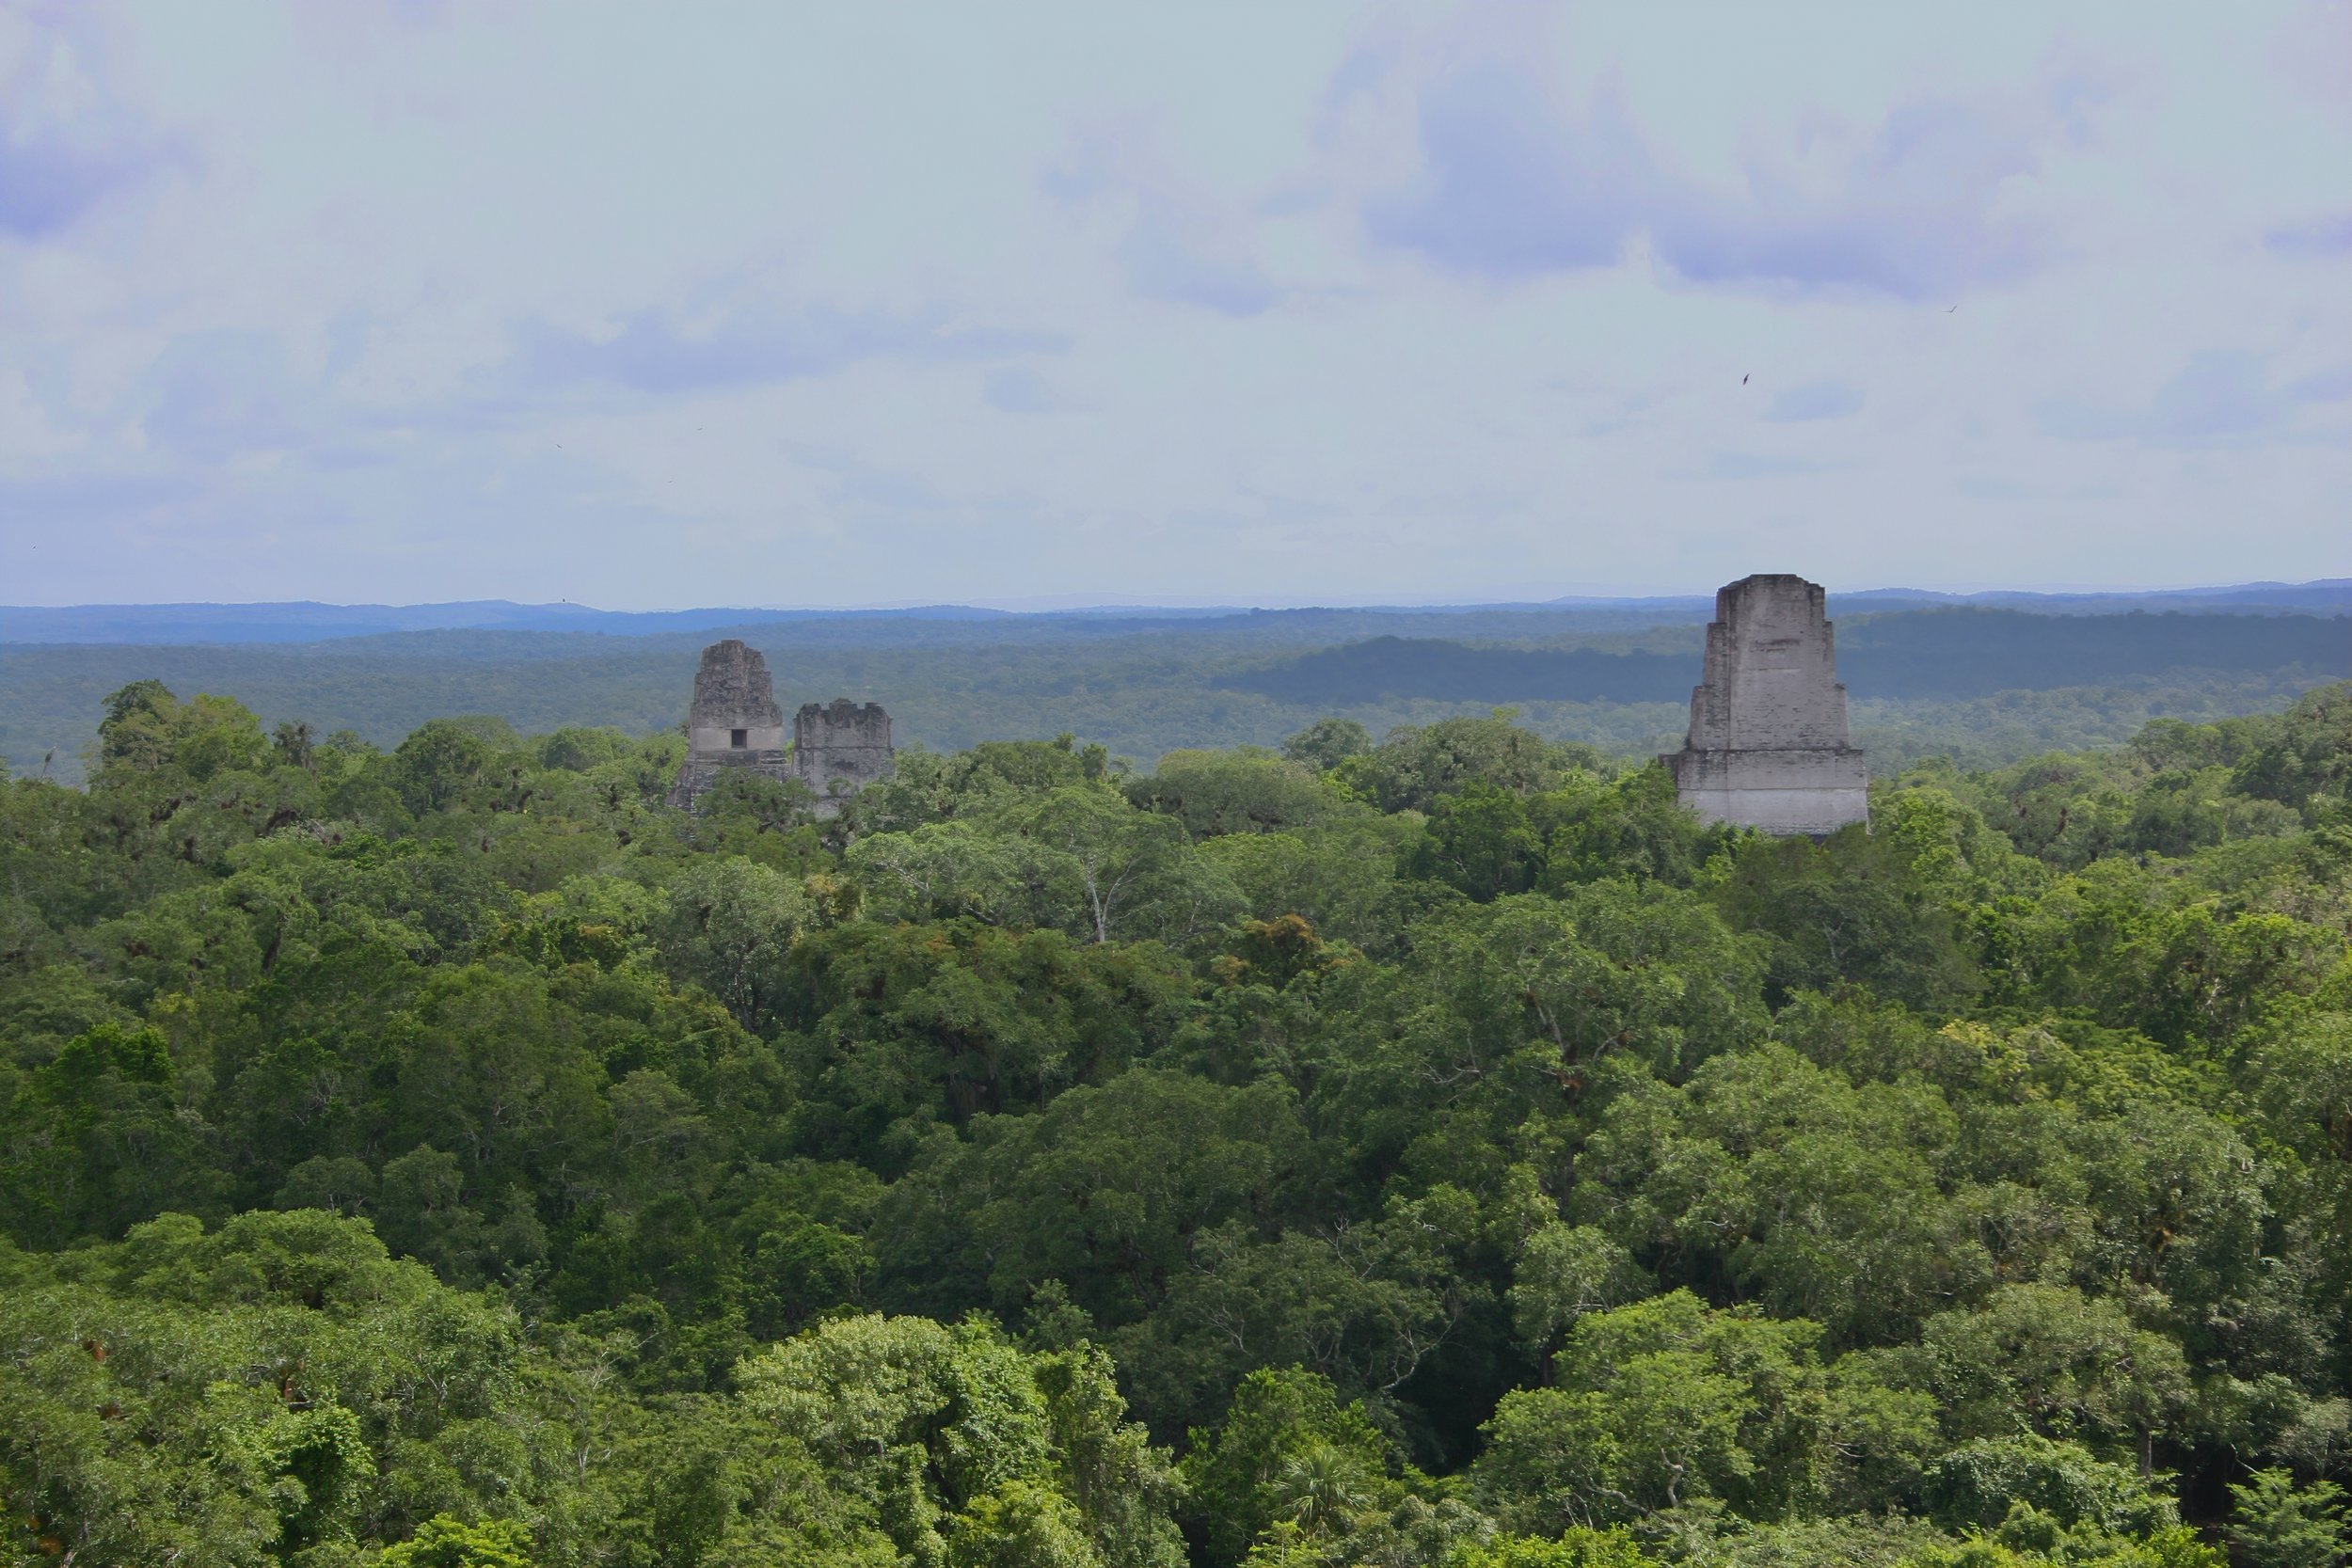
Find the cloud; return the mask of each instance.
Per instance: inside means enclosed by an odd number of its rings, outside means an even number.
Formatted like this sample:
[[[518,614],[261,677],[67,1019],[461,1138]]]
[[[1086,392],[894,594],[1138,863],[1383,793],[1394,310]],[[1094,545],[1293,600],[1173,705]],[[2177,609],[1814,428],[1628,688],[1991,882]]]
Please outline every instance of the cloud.
[[[1243,260],[1220,260],[1193,247],[1160,214],[1145,214],[1117,251],[1131,288],[1143,297],[1199,306],[1231,316],[1243,317],[1261,314],[1280,301],[1285,293],[1252,262]]]
[[[2347,125],[2352,120],[2352,8],[2332,0],[2307,0],[2291,9],[2289,20],[2270,38],[2268,51],[2274,71],[2307,96],[2307,102]]]
[[[35,377],[19,369],[0,364],[0,474],[70,453],[85,443],[83,431],[70,428]],[[56,387],[49,376],[39,379]]]
[[[0,130],[0,232],[27,240],[44,239],[71,225],[117,187],[135,178],[145,166],[133,159],[81,150],[49,139]]]
[[[333,372],[356,352],[341,340],[365,336],[364,328],[343,322],[323,367],[306,365],[278,334],[251,329],[183,333],[167,342],[143,374],[130,409],[147,447],[156,452],[213,464],[281,455],[306,468],[370,467],[419,435],[444,440],[525,427],[548,412],[550,395],[565,388],[610,387],[650,397],[690,395],[827,376],[865,362],[985,364],[1066,350],[1070,340],[1055,334],[950,325],[945,312],[910,316],[812,310],[794,318],[755,320],[738,315],[690,330],[666,312],[648,309],[626,314],[618,330],[601,335],[568,331],[531,319],[513,329],[514,352],[457,394],[382,402],[352,399]],[[1050,405],[1044,383],[1024,366],[1007,363],[988,384],[991,403],[1029,411]]]
[[[25,240],[45,240],[71,226],[110,195],[146,176],[165,161],[154,136],[118,109],[103,82],[105,55],[100,36],[72,11],[62,9],[0,20],[0,234]]]
[[[2193,447],[2247,442],[2263,436],[2296,438],[2304,406],[2352,397],[2352,367],[2309,376],[2284,387],[2274,386],[2265,356],[2235,350],[2200,352],[2142,404],[2101,407],[2063,401],[2043,405],[2039,421],[2045,434],[2079,440],[2130,440],[2153,447]]]
[[[1849,384],[1833,381],[1820,381],[1795,388],[1779,395],[1763,417],[1772,422],[1799,422],[1844,418],[1859,412],[1865,402],[1862,390]]]
[[[1417,112],[1423,169],[1406,188],[1372,199],[1363,214],[1368,233],[1383,245],[1415,250],[1452,269],[1499,278],[1615,264],[1643,222],[1643,208],[1658,179],[1652,158],[1613,98],[1605,97],[1582,124],[1568,125],[1528,77],[1498,67],[1485,67],[1440,81],[1422,96]]]
[[[1258,316],[1281,303],[1290,292],[1265,273],[1253,254],[1254,230],[1247,215],[1175,173],[1151,145],[1146,133],[1128,125],[1095,125],[1073,134],[1070,144],[1041,176],[1042,189],[1075,213],[1106,217],[1120,232],[1111,250],[1127,289],[1140,298],[1198,307],[1233,317]]]
[[[1056,411],[1061,405],[1042,378],[1033,368],[1024,365],[1009,365],[992,371],[984,383],[982,396],[985,403],[1000,411],[1013,413],[1040,413]]]
[[[1451,270],[1500,280],[1616,264],[1643,238],[1661,264],[1693,283],[1792,292],[1861,292],[1914,300],[1947,297],[1971,285],[2015,280],[2040,268],[2054,247],[2044,225],[2011,202],[2015,183],[2034,176],[2048,146],[2077,135],[2093,91],[2083,76],[2059,76],[2023,95],[1912,100],[1866,131],[1818,115],[1805,118],[1788,148],[1751,148],[1740,182],[1712,186],[1669,166],[1605,83],[1587,110],[1572,112],[1520,67],[1486,61],[1423,86],[1415,103],[1421,169],[1404,184],[1363,204],[1365,230],[1378,244],[1417,252]]]
[[[1788,456],[1738,452],[1719,452],[1710,459],[1705,469],[1696,476],[1713,480],[1740,481],[1759,478],[1834,471],[1845,465]]]
[[[24,540],[69,546],[76,541],[73,530],[96,521],[148,513],[186,497],[188,484],[173,477],[142,473],[72,470],[28,475],[0,475],[0,517],[23,528]]]
[[[2352,399],[2352,363],[2303,377],[2291,384],[2287,389],[2291,396],[2300,402],[2312,403],[2327,403]]]
[[[1813,136],[1805,157],[1752,165],[1744,191],[1705,192],[1690,186],[1666,192],[1652,232],[1659,255],[1685,277],[1702,283],[1755,283],[1807,290],[1855,290],[1914,300],[1948,297],[1973,285],[2012,281],[2038,268],[2052,247],[2038,222],[2001,211],[2004,185],[2035,170],[2042,143],[2058,132],[2057,103],[2042,114],[2010,104],[1987,106],[1932,100],[1900,107],[1869,135],[1828,127]]]
[[[2275,228],[2265,237],[2268,248],[2278,255],[2302,259],[2326,259],[2352,255],[2352,212]]]
[[[644,309],[626,314],[616,331],[603,336],[567,331],[540,321],[527,321],[516,328],[517,365],[528,378],[542,383],[605,382],[641,392],[660,394],[729,388],[827,375],[863,361],[970,362],[1066,351],[1069,338],[1044,332],[947,325],[944,312],[911,317],[816,309],[784,320],[739,316],[689,329],[665,311]]]
[[[332,355],[323,367],[310,364],[275,333],[249,328],[183,332],[166,342],[120,404],[87,417],[88,429],[102,443],[128,436],[142,465],[171,467],[190,483],[207,472],[227,469],[328,474],[380,469],[406,459],[418,436],[476,435],[511,426],[514,414],[492,402],[469,397],[397,404],[355,403],[342,393]]]
[[[299,385],[289,373],[282,346],[275,336],[256,331],[218,331],[181,335],[167,343],[143,377],[141,425],[151,444],[209,461],[250,451],[308,444],[325,436],[323,388]]]

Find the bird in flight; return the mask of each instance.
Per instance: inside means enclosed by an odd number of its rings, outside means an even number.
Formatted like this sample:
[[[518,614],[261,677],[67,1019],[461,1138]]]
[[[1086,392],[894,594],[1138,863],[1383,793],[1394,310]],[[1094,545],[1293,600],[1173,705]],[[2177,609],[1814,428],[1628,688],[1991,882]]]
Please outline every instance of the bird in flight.
[[[1959,307],[1957,303],[1952,306],[1947,308],[1944,313],[1951,313],[1955,312]]]
[[[1749,374],[1743,374],[1741,385],[1744,386],[1748,384],[1750,378]]]

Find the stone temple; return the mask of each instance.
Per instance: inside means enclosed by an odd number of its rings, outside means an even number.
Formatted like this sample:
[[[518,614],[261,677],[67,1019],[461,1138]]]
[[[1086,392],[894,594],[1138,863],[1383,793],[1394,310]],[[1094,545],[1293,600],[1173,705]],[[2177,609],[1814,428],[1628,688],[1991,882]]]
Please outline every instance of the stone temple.
[[[1867,822],[1867,780],[1863,752],[1850,743],[1845,689],[1836,678],[1833,633],[1821,587],[1794,575],[1751,575],[1718,591],[1714,620],[1708,626],[1702,684],[1693,690],[1686,747],[1662,758],[1673,774],[1680,801],[1709,822],[1728,822],[1780,835],[1825,835],[1851,822]]]
[[[729,639],[705,648],[697,673],[688,725],[689,752],[669,798],[674,806],[690,807],[718,781],[723,769],[740,767],[777,780],[789,776],[783,721],[763,655],[739,640]]]
[[[895,756],[888,714],[879,704],[857,705],[846,698],[836,698],[831,705],[804,704],[796,714],[794,760],[799,776],[818,795],[819,814],[830,815],[847,796],[890,773]]]
[[[878,704],[857,705],[843,697],[829,705],[807,704],[796,715],[793,751],[787,752],[784,723],[763,655],[739,640],[729,639],[705,648],[697,673],[688,725],[689,752],[668,799],[673,806],[691,807],[732,767],[781,781],[797,777],[816,793],[819,816],[834,816],[850,794],[891,771],[893,753],[888,715]]]

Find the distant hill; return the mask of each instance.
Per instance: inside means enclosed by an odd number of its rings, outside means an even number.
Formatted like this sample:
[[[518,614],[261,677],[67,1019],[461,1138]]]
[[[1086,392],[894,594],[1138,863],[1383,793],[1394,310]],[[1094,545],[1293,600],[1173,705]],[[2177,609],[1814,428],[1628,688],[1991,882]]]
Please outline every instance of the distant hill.
[[[1832,618],[1875,612],[1944,608],[2016,609],[2045,615],[2121,614],[2135,611],[2265,614],[2352,612],[2352,578],[2330,578],[2294,584],[2270,582],[2172,590],[2060,593],[1994,591],[1960,594],[1922,589],[1892,588],[1829,594],[1828,609]],[[1551,607],[1570,609],[1603,607],[1669,612],[1703,621],[1712,617],[1712,594],[1628,598],[1571,596],[1546,601]]]
[[[2136,611],[2192,613],[2334,614],[2352,612],[2352,578],[2333,578],[2293,584],[2271,582],[2135,593],[2042,593],[1997,591],[1958,595],[1921,590],[1893,589],[1829,595],[1832,615],[1911,609],[1940,608],[2015,609],[2044,615],[2112,615]]]
[[[1850,619],[1837,632],[1840,676],[1857,696],[1908,699],[1972,697],[2006,690],[2041,690],[2127,681],[2177,671],[2244,673],[2298,669],[2331,679],[2352,674],[2352,616],[2170,611],[2065,616],[1971,608]]]
[[[197,645],[309,642],[408,632],[446,630],[556,631],[643,636],[802,621],[865,619],[977,621],[1003,618],[1008,612],[958,605],[883,610],[769,610],[737,607],[648,612],[610,611],[574,604],[524,605],[494,600],[412,606],[339,605],[311,602],[243,604],[102,605],[56,608],[0,607],[0,642],[26,644],[105,644]]]
[[[1855,697],[1951,699],[2116,683],[2179,670],[2233,673],[2299,669],[2328,678],[2352,673],[2352,618],[2299,615],[2146,613],[2070,617],[1970,608],[1849,619],[1837,631],[1839,675]],[[1447,641],[1385,636],[1226,674],[1218,684],[1295,703],[1336,706],[1395,698],[1508,703],[1529,701],[1641,703],[1687,698],[1697,677],[1697,660],[1686,654],[1478,646]]]
[[[1315,609],[1270,610],[1235,607],[1104,606],[1023,612],[964,605],[848,610],[707,608],[643,612],[616,611],[566,603],[529,605],[495,600],[405,606],[287,603],[0,607],[0,644],[207,646],[310,642],[436,631],[561,632],[640,639],[764,627],[845,626],[858,629],[860,641],[895,641],[899,630],[923,626],[1019,626],[1028,639],[1093,638],[1122,629],[1181,625],[1262,627],[1269,618],[1574,614],[1580,628],[1705,622],[1712,611],[1711,594],[1641,597],[1569,597],[1537,603]],[[2138,610],[2264,614],[2352,612],[2352,578],[2296,584],[2264,583],[2138,594],[1991,593],[1959,596],[1922,590],[1888,589],[1830,595],[1832,616],[1930,608],[2007,608],[2066,615],[2117,614]]]

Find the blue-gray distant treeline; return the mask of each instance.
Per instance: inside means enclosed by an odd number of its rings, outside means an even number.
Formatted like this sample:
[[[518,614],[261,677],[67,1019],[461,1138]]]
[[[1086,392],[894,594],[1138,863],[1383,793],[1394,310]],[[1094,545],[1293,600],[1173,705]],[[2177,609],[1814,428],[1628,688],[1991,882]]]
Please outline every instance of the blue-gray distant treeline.
[[[2322,675],[2352,674],[2352,618],[2283,615],[2147,614],[2064,617],[2000,610],[1961,610],[1858,619],[1837,630],[1840,678],[1857,694],[1898,699],[1964,697],[2113,683],[2171,667],[2236,672],[2298,667]],[[1344,705],[1382,698],[1637,703],[1687,699],[1694,679],[1694,662],[1687,654],[1578,648],[1533,649],[1473,645],[1452,641],[1383,636],[1229,674],[1219,684],[1295,703]]]
[[[679,722],[703,645],[738,635],[765,653],[785,708],[847,695],[885,705],[899,740],[942,749],[1067,732],[1145,764],[1175,748],[1275,744],[1327,713],[1350,717],[1374,732],[1510,705],[1539,734],[1638,756],[1679,743],[1711,598],[1549,605],[1187,612],[1139,606],[1028,615],[941,610],[805,614],[765,620],[742,610],[684,612],[675,624],[621,618],[555,628],[446,625],[351,636],[350,607],[139,607],[138,626],[102,610],[0,611],[0,771],[81,779],[109,692],[151,678],[182,694],[235,693],[269,726],[290,721],[389,747],[430,718],[484,715],[532,735],[584,724],[642,736]],[[2313,686],[2352,673],[2352,599],[2316,613],[2272,602],[2232,610],[2264,594],[2302,602],[2338,589],[2309,584],[2167,597],[2168,613],[2073,597],[2049,610],[1892,608],[1874,595],[1832,594],[1841,673],[1854,701],[1853,731],[1880,772],[1932,753],[1994,767],[2036,752],[2122,744],[2153,717],[2201,721],[2279,709]],[[191,609],[201,634],[178,642],[114,641]],[[517,606],[406,607],[444,620],[505,616]],[[314,641],[262,637],[308,620]]]

